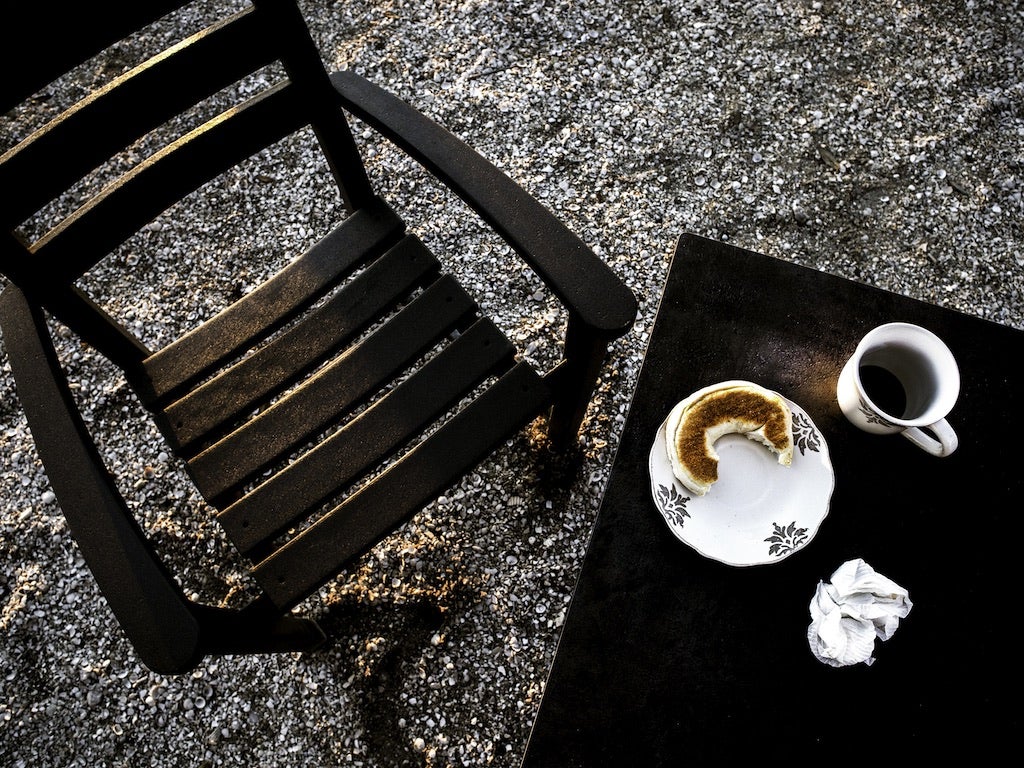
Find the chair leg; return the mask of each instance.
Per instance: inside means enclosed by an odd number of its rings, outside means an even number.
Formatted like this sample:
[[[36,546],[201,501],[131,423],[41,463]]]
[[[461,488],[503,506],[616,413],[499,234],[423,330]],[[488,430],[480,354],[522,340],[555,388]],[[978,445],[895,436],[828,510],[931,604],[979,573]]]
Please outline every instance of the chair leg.
[[[266,598],[260,598],[242,609],[230,609],[199,605],[193,605],[201,630],[201,647],[203,655],[252,654],[294,652],[310,652],[326,643],[326,635],[313,619],[289,614],[282,615]]]
[[[582,327],[570,317],[566,334],[563,362],[557,370],[556,386],[558,395],[550,413],[548,432],[552,446],[557,450],[564,450],[576,441],[601,369],[605,359],[608,344],[607,340]]]

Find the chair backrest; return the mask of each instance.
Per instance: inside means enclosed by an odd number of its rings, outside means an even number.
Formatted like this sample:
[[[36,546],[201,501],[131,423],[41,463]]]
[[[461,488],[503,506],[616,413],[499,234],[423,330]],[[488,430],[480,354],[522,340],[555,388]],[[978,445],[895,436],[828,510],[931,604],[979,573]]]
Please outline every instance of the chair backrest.
[[[372,195],[359,155],[317,50],[292,0],[256,0],[253,5],[194,31],[181,42],[117,76],[43,128],[34,132],[0,158],[0,187],[8,194],[1,209],[0,270],[30,296],[121,366],[129,370],[148,353],[140,340],[122,325],[112,322],[76,284],[76,280],[167,208],[238,163],[297,131],[312,126],[349,209],[366,203]],[[45,30],[45,44],[4,47],[4,77],[0,86],[0,111],[5,112],[44,88],[56,77],[83,64],[114,43],[190,5],[186,2],[104,2],[63,4],[56,9],[45,3],[16,3],[3,9],[3,23],[8,39],[31,40]],[[240,91],[235,106],[211,116],[204,113],[205,100],[218,93],[218,104],[246,76],[269,84],[254,97]],[[21,225],[45,210],[48,226],[37,238],[18,230]],[[164,137],[162,147],[147,143],[148,156],[138,161],[133,146],[151,136]],[[102,167],[106,186],[97,195],[82,181]],[[85,203],[68,211],[68,200],[84,198]],[[187,15],[180,22],[181,27],[196,23]],[[179,135],[167,129],[181,124]]]

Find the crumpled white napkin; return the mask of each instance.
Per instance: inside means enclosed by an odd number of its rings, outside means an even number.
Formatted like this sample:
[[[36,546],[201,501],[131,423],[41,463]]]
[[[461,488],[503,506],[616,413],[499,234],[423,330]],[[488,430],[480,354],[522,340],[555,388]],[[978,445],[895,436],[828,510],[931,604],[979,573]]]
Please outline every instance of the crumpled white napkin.
[[[913,605],[907,590],[877,572],[860,558],[844,562],[832,575],[831,583],[819,582],[815,594],[810,603],[811,624],[808,629],[808,640],[812,652],[819,661],[834,667],[841,667],[862,662],[870,666],[875,660],[872,654],[876,637],[884,641],[889,639],[898,628],[899,620],[907,616]]]

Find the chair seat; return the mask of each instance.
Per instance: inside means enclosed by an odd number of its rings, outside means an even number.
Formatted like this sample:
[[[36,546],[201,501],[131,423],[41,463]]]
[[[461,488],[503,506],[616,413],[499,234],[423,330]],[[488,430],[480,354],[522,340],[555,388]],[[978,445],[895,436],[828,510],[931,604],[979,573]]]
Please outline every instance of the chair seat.
[[[377,200],[371,210],[358,212],[282,272],[143,363],[150,379],[150,406],[200,492],[219,511],[218,518],[234,545],[257,565],[253,573],[276,606],[287,609],[438,494],[552,402],[551,387],[528,365],[515,362],[515,347],[491,321],[480,316],[477,305],[452,276],[440,274],[439,262],[386,205]],[[393,461],[401,474],[384,474],[350,498],[345,498],[369,473]],[[439,429],[420,445],[417,438],[436,423]],[[461,411],[447,422],[444,416],[457,405]]]

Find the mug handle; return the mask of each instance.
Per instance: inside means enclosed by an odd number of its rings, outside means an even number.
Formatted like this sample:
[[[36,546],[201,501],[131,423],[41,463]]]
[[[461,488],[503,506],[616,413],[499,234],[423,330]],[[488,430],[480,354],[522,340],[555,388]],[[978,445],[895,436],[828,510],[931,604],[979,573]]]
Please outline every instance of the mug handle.
[[[946,419],[942,419],[926,427],[935,434],[935,438],[928,435],[919,428],[910,427],[902,432],[903,436],[930,454],[940,457],[948,456],[955,451],[958,445],[958,437]]]

